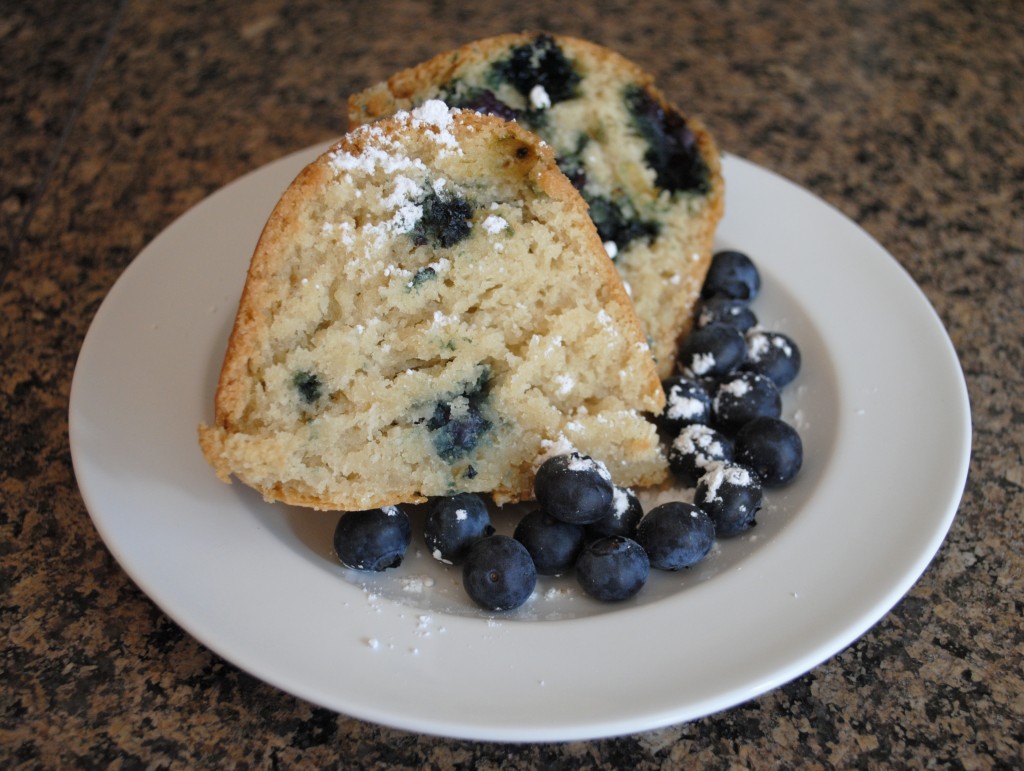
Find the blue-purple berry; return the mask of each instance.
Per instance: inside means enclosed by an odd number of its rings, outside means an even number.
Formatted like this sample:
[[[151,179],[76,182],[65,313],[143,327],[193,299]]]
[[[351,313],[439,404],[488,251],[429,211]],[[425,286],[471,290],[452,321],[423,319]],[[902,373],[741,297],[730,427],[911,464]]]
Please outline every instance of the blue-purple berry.
[[[756,475],[742,466],[717,462],[710,464],[696,486],[693,502],[706,512],[714,524],[717,537],[731,537],[747,531],[756,524],[755,516],[762,506],[763,496],[762,486]]]
[[[746,301],[717,296],[703,299],[699,302],[695,317],[695,328],[706,327],[712,323],[722,323],[732,326],[745,333],[756,326],[758,322],[757,318]]]
[[[687,487],[694,487],[707,465],[714,461],[732,461],[733,453],[732,443],[726,436],[710,426],[695,424],[684,428],[670,446],[668,454],[668,461],[671,472],[680,483]]]
[[[523,545],[510,536],[495,534],[476,541],[470,548],[463,564],[463,585],[470,598],[478,605],[487,610],[500,611],[518,608],[530,597],[536,586],[537,572],[529,553]]]
[[[538,469],[534,483],[535,498],[540,507],[557,519],[574,524],[585,524],[599,520],[607,513],[612,502],[614,486],[611,477],[604,464],[578,452],[573,452],[548,458]]]
[[[513,537],[525,546],[531,557],[539,575],[562,575],[572,568],[583,547],[584,541],[584,533],[583,526],[565,522],[555,518],[540,508],[525,515],[519,522],[514,530]]]
[[[376,509],[346,512],[341,515],[335,528],[333,539],[334,550],[343,565],[353,569],[377,572],[400,565],[411,541],[411,526],[407,514],[395,505]]]
[[[760,274],[753,262],[745,253],[733,250],[724,250],[714,254],[703,284],[701,296],[705,298],[714,297],[724,297],[748,302],[754,299],[759,292],[761,284]]]
[[[753,470],[759,477],[764,487],[781,487],[791,482],[801,469],[803,461],[803,450],[802,441],[796,429],[781,419],[770,417],[759,417],[745,424],[737,433],[735,440],[735,461]]]
[[[461,493],[453,496],[437,499],[426,515],[424,526],[424,540],[429,551],[435,559],[448,564],[460,564],[464,559],[469,548],[475,541],[492,534],[494,530],[486,504],[480,496],[470,493]]]
[[[744,370],[758,373],[767,376],[780,388],[792,382],[799,373],[802,363],[800,349],[792,338],[783,333],[757,330],[747,334],[747,356],[742,366]]]
[[[700,562],[712,548],[715,538],[714,526],[707,514],[698,506],[684,502],[671,502],[657,506],[646,515],[638,527],[636,540],[646,552],[653,568],[672,571],[688,568]]]
[[[615,535],[633,538],[637,527],[644,514],[642,505],[633,490],[621,487],[614,487],[612,506],[607,514],[598,521],[584,525],[586,535],[592,538],[605,537]]]
[[[679,346],[677,361],[684,374],[699,378],[718,378],[731,372],[744,362],[747,352],[747,344],[744,335],[736,327],[717,322],[690,332]]]
[[[644,549],[635,540],[622,536],[608,536],[587,544],[576,563],[576,575],[578,583],[588,595],[602,601],[613,602],[626,600],[636,595],[648,581],[650,570],[650,560]]]
[[[779,417],[782,409],[782,401],[780,393],[774,382],[766,376],[753,372],[741,371],[730,375],[718,384],[713,400],[713,412],[716,424],[728,430],[737,430],[752,419],[762,416]]]
[[[696,424],[708,424],[712,416],[712,399],[702,384],[695,379],[683,376],[674,376],[661,381],[666,397],[666,404],[658,420],[659,425],[666,431],[676,436],[685,426]]]

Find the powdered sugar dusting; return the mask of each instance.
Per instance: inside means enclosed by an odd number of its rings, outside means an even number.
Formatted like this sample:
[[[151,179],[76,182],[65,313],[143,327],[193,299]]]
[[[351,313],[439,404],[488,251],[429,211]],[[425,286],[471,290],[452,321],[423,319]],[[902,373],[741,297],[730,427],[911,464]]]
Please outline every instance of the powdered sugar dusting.
[[[694,374],[699,376],[707,374],[715,366],[716,362],[714,355],[711,353],[699,353],[693,355],[690,366],[690,369]]]
[[[400,579],[401,588],[405,592],[417,594],[422,593],[434,585],[434,579],[429,576],[407,576]]]
[[[703,415],[705,411],[705,403],[697,398],[684,395],[681,389],[677,385],[670,388],[666,396],[666,416],[673,420],[694,419]]]
[[[431,327],[436,328],[456,323],[459,321],[459,316],[456,314],[447,315],[439,310],[434,311]]]
[[[572,453],[567,467],[569,470],[585,472],[596,471],[601,478],[611,482],[611,475],[604,463],[587,456],[576,453]]]
[[[421,105],[412,110],[412,114],[413,118],[427,123],[443,130],[448,130],[452,123],[452,112],[444,101],[436,100],[428,100]]]
[[[416,170],[426,172],[428,167],[419,158],[412,158],[405,154],[394,139],[388,137],[380,127],[375,125],[368,125],[356,130],[354,136],[365,138],[361,151],[352,154],[339,148],[328,151],[327,161],[332,170],[341,175],[356,171],[371,175],[380,171],[388,175],[393,175],[403,171]],[[351,178],[346,178],[346,182],[351,183]]]
[[[612,512],[615,519],[621,519],[629,509],[630,500],[627,490],[616,486],[613,490]]]
[[[707,426],[700,424],[694,424],[683,429],[673,443],[673,447],[680,452],[694,457],[697,466],[703,468],[714,458],[718,458],[722,456],[724,449],[715,432]]]
[[[786,338],[780,335],[759,331],[748,336],[748,358],[754,362],[759,362],[769,352],[772,347],[779,349],[787,357],[792,357],[793,353],[792,348]]]
[[[734,396],[739,397],[745,396],[752,389],[749,383],[746,379],[738,378],[727,382],[719,386],[719,391],[728,393]]]
[[[550,97],[543,85],[537,84],[532,87],[529,93],[529,100],[531,105],[534,109],[541,110],[550,108],[552,104]]]
[[[494,235],[499,233],[508,228],[508,222],[503,218],[497,215],[489,215],[482,224],[482,226],[487,233]]]
[[[565,374],[555,375],[554,381],[558,384],[557,395],[564,396],[571,392],[575,384],[575,381],[571,375]]]
[[[550,458],[571,453],[575,451],[575,447],[564,434],[560,434],[556,440],[543,439],[540,443],[541,451],[538,455],[533,464],[535,468],[541,465]]]
[[[453,114],[458,110],[451,110],[442,100],[429,100],[414,109],[411,113],[414,127],[420,127],[424,124],[436,130],[429,133],[436,143],[444,147],[456,150],[461,154],[458,142],[451,130],[453,122]]]
[[[721,498],[718,494],[722,485],[727,484],[737,487],[749,487],[753,481],[749,472],[744,467],[718,462],[712,462],[707,464],[701,480],[705,488],[704,501],[710,503]]]

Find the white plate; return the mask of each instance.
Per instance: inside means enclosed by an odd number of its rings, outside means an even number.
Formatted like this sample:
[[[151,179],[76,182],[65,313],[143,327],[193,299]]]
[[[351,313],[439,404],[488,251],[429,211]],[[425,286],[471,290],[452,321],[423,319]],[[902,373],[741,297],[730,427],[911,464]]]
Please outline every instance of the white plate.
[[[427,555],[420,539],[401,568],[373,577],[345,570],[330,557],[330,538],[337,516],[266,504],[246,487],[219,483],[198,451],[196,425],[211,419],[216,378],[249,258],[269,211],[292,177],[327,145],[295,153],[238,180],[194,207],[153,241],[120,277],[96,315],[81,351],[72,387],[69,422],[72,456],[82,495],[102,538],[128,574],[179,625],[225,659],[289,693],[352,716],[417,732],[473,739],[521,741],[566,740],[623,734],[693,719],[733,706],[799,676],[851,643],[885,614],[916,581],[938,548],[954,517],[966,476],[971,437],[966,387],[953,348],[931,306],[893,258],[850,220],[800,188],[742,159],[726,158],[727,214],[719,230],[719,246],[746,250],[760,265],[765,285],[754,307],[764,325],[793,335],[804,353],[804,373],[783,392],[787,415],[805,438],[806,464],[793,486],[771,493],[752,534],[722,542],[699,568],[679,574],[657,574],[633,602],[607,606],[588,599],[567,579],[542,579],[537,594],[516,614],[489,618],[464,599],[457,569],[445,568]],[[499,529],[510,533],[513,514],[504,514]]]

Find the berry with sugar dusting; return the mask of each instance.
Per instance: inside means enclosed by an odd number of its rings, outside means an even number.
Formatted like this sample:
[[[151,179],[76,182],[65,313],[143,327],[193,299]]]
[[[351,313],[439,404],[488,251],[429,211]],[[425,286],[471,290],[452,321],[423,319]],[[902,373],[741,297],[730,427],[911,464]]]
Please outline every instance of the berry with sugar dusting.
[[[619,535],[631,538],[634,537],[636,529],[643,516],[643,507],[633,490],[616,486],[614,490],[612,506],[607,514],[599,520],[585,526],[586,535],[593,538]]]
[[[461,493],[453,496],[437,499],[426,515],[424,527],[424,540],[429,551],[435,559],[448,564],[461,564],[469,548],[475,541],[492,534],[494,530],[486,504],[480,496],[470,493]]]
[[[782,333],[765,331],[754,331],[747,334],[747,353],[746,360],[742,366],[744,370],[755,372],[769,377],[780,388],[786,385],[796,378],[801,368],[801,356],[800,349],[791,337]]]
[[[777,417],[781,414],[782,400],[778,389],[772,379],[757,373],[744,371],[732,374],[718,385],[713,400],[713,412],[717,424],[728,430],[735,430],[756,417],[764,416]]]
[[[712,400],[704,386],[696,380],[683,376],[676,376],[665,379],[662,384],[666,397],[666,405],[658,420],[661,427],[675,436],[686,426],[696,424],[705,424],[710,421],[712,412]]]
[[[697,485],[693,501],[708,514],[714,524],[717,537],[731,537],[749,530],[755,524],[755,516],[762,506],[763,494],[762,487],[756,476],[744,467],[720,462],[716,462],[709,465]]]
[[[746,356],[747,346],[744,336],[737,328],[720,322],[716,322],[692,331],[682,342],[679,348],[677,361],[685,374],[689,374],[697,378],[717,378],[729,373],[742,364]]]
[[[734,455],[732,445],[727,437],[709,426],[697,424],[684,428],[673,442],[668,452],[668,461],[670,469],[679,482],[688,487],[694,487],[706,466],[713,461],[730,461]]]
[[[735,327],[745,333],[756,326],[758,322],[757,318],[746,301],[717,296],[703,299],[698,304],[694,323],[696,328],[705,327],[712,323],[723,323]]]
[[[537,471],[534,483],[535,496],[539,506],[557,519],[574,524],[585,524],[599,520],[607,513],[612,503],[614,485],[605,464],[574,451],[567,454],[555,456],[546,460]]]

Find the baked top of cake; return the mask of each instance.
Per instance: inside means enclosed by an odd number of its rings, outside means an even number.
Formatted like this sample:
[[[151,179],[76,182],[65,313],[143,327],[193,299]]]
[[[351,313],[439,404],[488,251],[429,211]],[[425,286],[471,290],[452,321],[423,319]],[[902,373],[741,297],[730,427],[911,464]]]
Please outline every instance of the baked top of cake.
[[[690,330],[694,309],[711,257],[715,228],[722,215],[724,195],[718,150],[706,126],[672,106],[645,71],[616,52],[586,41],[564,36],[522,33],[503,35],[476,41],[400,72],[349,99],[349,126],[360,125],[432,99],[515,120],[545,140],[554,150],[558,164],[580,192],[610,256],[625,281],[652,348],[661,378],[673,373],[677,342]]]
[[[543,457],[572,447],[605,462],[618,485],[648,485],[663,481],[667,468],[655,428],[642,414],[660,412],[665,399],[645,338],[622,284],[577,192],[557,167],[552,150],[518,124],[433,102],[350,133],[299,174],[273,210],[253,255],[218,385],[213,426],[199,427],[203,453],[222,479],[236,477],[271,499],[323,509],[363,509],[461,492],[488,492],[500,503],[531,498],[534,472]]]

